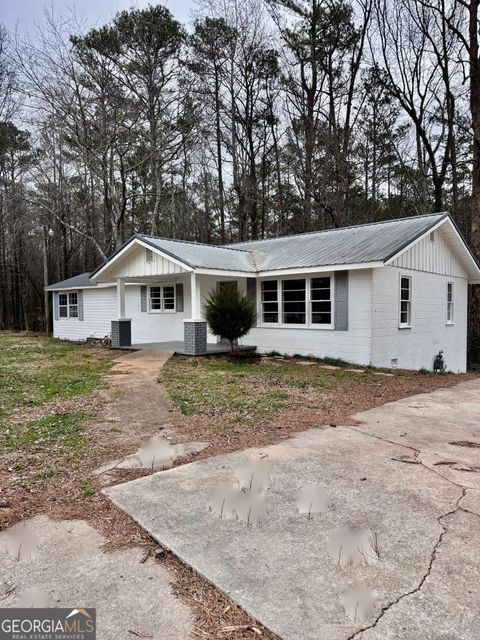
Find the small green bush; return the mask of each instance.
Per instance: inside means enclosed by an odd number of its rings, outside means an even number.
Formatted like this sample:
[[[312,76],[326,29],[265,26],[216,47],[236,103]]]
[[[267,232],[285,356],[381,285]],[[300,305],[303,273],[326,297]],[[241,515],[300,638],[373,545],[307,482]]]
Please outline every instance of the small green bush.
[[[213,333],[229,340],[233,352],[234,347],[234,342],[248,333],[253,326],[255,322],[256,315],[254,305],[234,287],[225,287],[216,291],[212,291],[205,303],[204,314],[210,329]]]

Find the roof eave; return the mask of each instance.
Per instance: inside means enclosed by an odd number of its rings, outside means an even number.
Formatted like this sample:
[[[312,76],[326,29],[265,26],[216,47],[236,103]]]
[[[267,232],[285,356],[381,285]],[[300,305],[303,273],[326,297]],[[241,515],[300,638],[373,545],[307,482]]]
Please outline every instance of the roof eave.
[[[480,267],[476,259],[467,243],[463,237],[457,225],[447,212],[440,220],[433,224],[426,230],[410,241],[385,260],[385,266],[390,265],[403,254],[438,228],[447,224],[454,233],[462,252],[461,258],[466,268],[469,275],[469,282],[472,284],[480,283]]]
[[[153,243],[138,234],[135,234],[119,249],[106,261],[92,273],[90,277],[94,282],[111,266],[119,259],[123,256],[133,243],[135,243],[153,250],[156,253],[176,263],[187,271],[193,271],[195,267],[167,250],[160,249]]]

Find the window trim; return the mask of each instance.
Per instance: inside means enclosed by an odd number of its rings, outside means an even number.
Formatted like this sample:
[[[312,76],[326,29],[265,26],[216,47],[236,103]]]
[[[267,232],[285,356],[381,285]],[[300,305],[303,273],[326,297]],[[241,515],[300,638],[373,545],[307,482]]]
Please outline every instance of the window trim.
[[[412,276],[400,273],[399,283],[398,298],[399,311],[398,320],[398,329],[412,329],[412,311],[413,307],[412,292]],[[409,297],[407,301],[409,305],[408,314],[408,323],[402,323],[401,318],[402,312],[401,308],[402,298],[402,280],[406,278],[409,282]]]
[[[455,325],[455,287],[453,281],[447,281],[446,292],[446,325],[449,326]],[[449,286],[451,286],[452,298],[453,299],[449,300]],[[451,316],[449,319],[449,305],[451,305]]]
[[[321,272],[323,273],[299,274],[292,274],[282,277],[274,277],[262,278],[258,280],[257,299],[257,327],[261,328],[304,329],[325,330],[329,331],[334,330],[335,322],[334,314],[335,312],[335,283],[334,272]],[[305,280],[306,288],[305,287],[306,321],[304,324],[292,323],[283,323],[283,288],[282,281],[287,280],[295,280],[301,279]],[[311,280],[316,278],[327,277],[330,279],[330,289],[331,319],[330,324],[312,323],[311,319],[312,317]],[[278,322],[263,322],[262,281],[273,281],[277,282]]]
[[[79,308],[78,291],[72,291],[68,292],[58,292],[58,316],[59,320],[66,320],[70,319],[75,320],[79,320]],[[60,301],[61,296],[66,296],[67,301],[66,304],[61,304]],[[66,309],[67,315],[61,316],[61,310],[62,308]],[[71,308],[76,307],[76,314],[72,316]],[[76,302],[71,302],[71,297],[76,295]]]
[[[177,303],[176,291],[176,287],[175,283],[167,282],[166,283],[156,284],[152,284],[147,286],[147,309],[148,313],[155,314],[173,314],[177,313],[176,309]],[[164,309],[164,298],[163,291],[165,287],[173,287],[173,309]],[[152,309],[151,302],[151,288],[160,288],[160,293],[161,309]]]

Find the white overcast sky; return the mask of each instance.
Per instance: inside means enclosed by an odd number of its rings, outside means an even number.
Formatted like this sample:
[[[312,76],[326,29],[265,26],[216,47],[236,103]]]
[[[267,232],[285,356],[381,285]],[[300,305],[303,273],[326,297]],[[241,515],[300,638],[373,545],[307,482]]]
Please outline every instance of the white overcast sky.
[[[99,26],[105,23],[118,11],[132,7],[144,8],[149,4],[158,4],[153,0],[113,0],[49,0],[45,2],[41,0],[0,0],[0,20],[12,33],[17,27],[20,33],[34,35],[36,29],[35,25],[43,22],[45,11],[51,12],[52,10],[57,17],[70,15],[74,11],[81,23],[84,19],[88,26]],[[177,19],[184,24],[190,23],[191,11],[194,6],[194,0],[164,0],[160,3],[166,5]]]

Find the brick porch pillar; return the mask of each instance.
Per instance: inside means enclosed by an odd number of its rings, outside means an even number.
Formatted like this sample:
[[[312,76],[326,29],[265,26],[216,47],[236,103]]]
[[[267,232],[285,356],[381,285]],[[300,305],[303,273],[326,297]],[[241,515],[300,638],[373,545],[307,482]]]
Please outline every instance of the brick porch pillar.
[[[207,323],[203,320],[190,319],[188,320],[184,320],[184,353],[188,355],[205,355],[207,352]]]
[[[112,348],[127,347],[131,346],[131,319],[124,319],[112,320],[111,323],[111,344]]]

